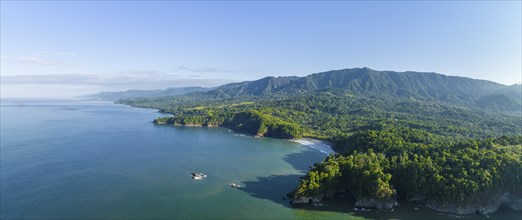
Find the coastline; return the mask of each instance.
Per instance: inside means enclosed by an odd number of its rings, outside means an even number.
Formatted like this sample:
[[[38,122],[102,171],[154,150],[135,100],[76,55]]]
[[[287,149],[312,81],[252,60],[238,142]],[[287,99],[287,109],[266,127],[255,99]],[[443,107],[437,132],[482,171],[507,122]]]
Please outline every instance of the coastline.
[[[489,207],[484,208],[478,207],[471,208],[474,210],[461,211],[456,205],[449,205],[444,207],[432,205],[424,203],[414,202],[406,200],[407,201],[401,201],[410,204],[418,205],[432,212],[442,214],[450,214],[460,216],[470,216],[474,214],[478,214],[482,216],[486,216],[497,211],[501,204],[494,204],[495,208]],[[317,150],[326,156],[337,153],[331,148],[332,144],[326,141],[310,138],[301,138],[297,139],[285,139],[287,140]],[[388,210],[394,210],[395,207],[399,205],[397,200],[388,201],[388,202],[381,203],[372,199],[364,199],[366,200],[356,201],[354,205],[356,207],[365,207],[379,211]],[[175,123],[170,125],[180,127],[218,127],[227,129],[236,136],[248,136],[260,138],[265,136],[251,134],[242,132],[239,130],[229,127],[220,125],[208,124],[199,124],[195,123],[189,124],[183,124]],[[334,198],[334,191],[323,195],[312,197],[305,197],[294,199],[292,204],[307,204],[309,203],[316,204],[329,199]],[[157,123],[157,125],[169,125],[165,123]],[[269,137],[270,138],[286,140],[283,138]],[[517,211],[521,209],[512,209],[513,210]],[[137,107],[138,108],[144,108],[142,107]],[[131,107],[136,107],[131,105]],[[158,112],[165,113],[160,111]]]
[[[306,146],[319,151],[327,156],[331,154],[335,154],[336,153],[331,146],[331,144],[325,141],[309,138],[300,138],[298,139],[285,139],[293,142],[298,143],[304,146]],[[210,127],[208,128],[217,127],[224,128],[235,133],[240,136],[244,136],[246,134],[245,133],[231,128],[226,126],[207,124],[184,124],[175,123],[169,125],[180,127]],[[254,135],[250,134],[252,136],[258,138],[265,137],[263,136],[258,134]],[[168,125],[170,124],[164,123],[156,123],[154,124],[161,125]],[[268,138],[272,138],[285,140],[284,138],[270,137]]]
[[[322,153],[327,154],[325,155],[335,154],[335,152],[332,148],[330,143],[328,143],[328,142],[310,138],[302,138],[298,139],[294,139],[290,140],[290,141],[301,144],[301,145],[309,147],[319,151]]]

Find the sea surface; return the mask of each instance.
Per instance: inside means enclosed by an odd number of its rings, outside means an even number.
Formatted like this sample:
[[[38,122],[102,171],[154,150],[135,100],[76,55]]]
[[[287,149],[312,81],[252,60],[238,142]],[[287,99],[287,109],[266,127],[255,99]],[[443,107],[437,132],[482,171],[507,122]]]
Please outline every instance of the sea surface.
[[[482,216],[456,216],[432,212],[414,204],[403,204],[392,212],[354,211],[353,202],[342,200],[332,200],[317,206],[309,205],[291,206],[283,197],[298,184],[298,178],[304,174],[310,165],[321,160],[330,151],[323,145],[314,145],[314,140],[305,140],[298,142],[240,135],[223,128],[157,126],[151,123],[153,119],[162,115],[157,110],[136,108],[107,102],[70,100],[24,100],[2,99],[1,110],[0,181],[0,219],[7,219],[478,219],[487,219]],[[515,219],[522,214],[504,208],[491,215],[490,219]],[[190,178],[192,172],[204,172],[208,177],[198,181]],[[230,183],[240,184],[242,188],[231,188]]]

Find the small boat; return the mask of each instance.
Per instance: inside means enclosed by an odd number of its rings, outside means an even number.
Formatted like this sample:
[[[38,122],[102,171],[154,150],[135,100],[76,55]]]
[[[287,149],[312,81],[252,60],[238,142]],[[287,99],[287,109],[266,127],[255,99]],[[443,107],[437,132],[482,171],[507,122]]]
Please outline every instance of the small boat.
[[[208,176],[202,173],[192,173],[191,178],[192,176],[192,179],[196,180],[200,180]]]
[[[200,180],[204,177],[200,176],[193,176],[191,177],[195,180]]]
[[[233,183],[228,184],[232,187],[236,188],[240,188],[241,186],[241,185],[234,183]]]

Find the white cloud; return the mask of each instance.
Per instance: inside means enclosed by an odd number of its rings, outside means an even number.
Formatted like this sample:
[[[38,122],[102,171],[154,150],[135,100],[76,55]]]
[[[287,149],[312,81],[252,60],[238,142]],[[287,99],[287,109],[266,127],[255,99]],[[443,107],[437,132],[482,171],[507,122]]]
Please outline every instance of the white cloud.
[[[7,59],[16,60],[24,62],[34,63],[42,65],[49,65],[58,64],[58,62],[50,60],[45,59],[37,56],[23,56],[15,57],[1,56],[1,59]]]
[[[73,56],[76,54],[71,52],[62,50],[56,50],[51,48],[45,47],[41,47],[34,53],[32,54],[35,54],[39,56],[49,56],[53,57],[58,56]]]
[[[178,70],[193,72],[200,73],[209,73],[213,72],[230,73],[247,72],[251,72],[253,71],[241,70],[232,70],[220,69],[212,67],[206,67],[198,68],[183,66],[178,66]]]
[[[194,72],[216,72],[219,71],[215,68],[210,67],[200,68],[192,68],[184,66],[179,66],[178,69],[183,70]]]
[[[39,57],[33,56],[22,56],[15,58],[18,60],[26,62],[35,63],[43,65],[48,65],[57,64],[57,62],[55,61],[47,60]]]
[[[44,47],[36,52],[23,55],[15,56],[1,56],[1,59],[6,60],[11,60],[42,65],[54,65],[67,66],[84,67],[84,65],[76,63],[63,62],[62,59],[68,59],[68,57],[75,56],[75,54],[71,52],[65,51],[60,51],[50,50]]]
[[[64,51],[58,51],[54,52],[47,52],[48,54],[58,56],[74,56],[75,54],[70,52]]]

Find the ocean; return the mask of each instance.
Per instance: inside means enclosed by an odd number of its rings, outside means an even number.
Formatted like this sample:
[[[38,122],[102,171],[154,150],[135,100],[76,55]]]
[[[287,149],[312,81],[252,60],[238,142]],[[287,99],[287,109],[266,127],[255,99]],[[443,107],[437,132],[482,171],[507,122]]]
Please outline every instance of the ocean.
[[[267,138],[257,138],[238,134],[223,128],[157,126],[152,123],[153,118],[165,115],[153,109],[143,109],[99,101],[63,100],[25,100],[3,99],[1,107],[0,178],[0,219],[341,219],[487,219],[482,216],[456,216],[432,212],[414,204],[402,204],[393,212],[355,211],[352,202],[338,199],[325,202],[319,206],[307,205],[291,206],[283,196],[298,185],[298,180],[313,163],[321,161],[330,151],[323,144],[308,140],[297,142]],[[503,208],[489,217],[512,219],[520,218],[520,213]],[[200,181],[191,179],[192,172],[203,173],[208,176]],[[240,188],[229,187],[230,183],[240,184]]]

